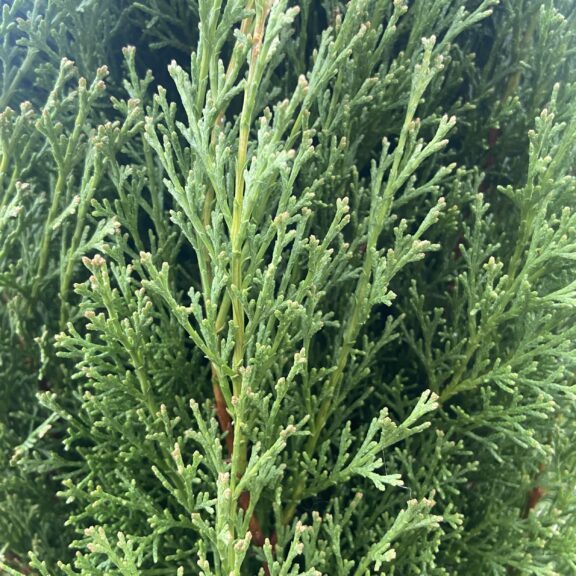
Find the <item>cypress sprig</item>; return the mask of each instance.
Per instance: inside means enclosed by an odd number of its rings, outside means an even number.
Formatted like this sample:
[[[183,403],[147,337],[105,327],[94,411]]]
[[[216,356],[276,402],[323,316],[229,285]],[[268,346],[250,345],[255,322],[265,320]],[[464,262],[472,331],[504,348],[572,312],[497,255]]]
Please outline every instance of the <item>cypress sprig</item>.
[[[1,8],[0,33],[0,573],[37,575],[362,576],[369,574],[571,574],[576,568],[574,423],[576,352],[576,217],[573,212],[576,135],[576,7],[573,1],[363,0],[149,0],[131,1],[15,0]]]

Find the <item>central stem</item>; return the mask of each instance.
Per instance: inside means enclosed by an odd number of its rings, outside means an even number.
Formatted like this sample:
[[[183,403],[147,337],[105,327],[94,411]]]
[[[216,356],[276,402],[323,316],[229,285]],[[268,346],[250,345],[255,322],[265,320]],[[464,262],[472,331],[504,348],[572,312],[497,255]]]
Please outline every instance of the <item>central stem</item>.
[[[233,395],[238,401],[242,392],[242,370],[246,348],[245,337],[245,313],[242,299],[243,281],[242,255],[244,240],[244,235],[242,230],[245,183],[244,173],[247,165],[250,127],[255,107],[257,90],[262,76],[262,67],[260,61],[265,24],[269,9],[265,7],[256,14],[249,67],[239,127],[239,139],[235,178],[235,189],[230,233],[232,254],[231,271],[231,284],[230,297],[232,306],[233,322],[236,331],[233,355],[233,363],[234,375],[232,379]],[[232,490],[246,469],[247,459],[247,439],[242,429],[240,401],[237,408],[233,409],[234,417],[234,432],[231,483]]]

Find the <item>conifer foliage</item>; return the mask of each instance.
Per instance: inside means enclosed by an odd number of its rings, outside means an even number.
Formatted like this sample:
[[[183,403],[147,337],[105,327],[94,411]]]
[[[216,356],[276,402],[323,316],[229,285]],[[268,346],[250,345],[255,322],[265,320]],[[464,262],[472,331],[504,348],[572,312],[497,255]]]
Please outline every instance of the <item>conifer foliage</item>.
[[[14,0],[1,6],[0,27],[0,572],[10,575],[364,576],[369,575],[576,575],[576,214],[576,1],[564,0]]]

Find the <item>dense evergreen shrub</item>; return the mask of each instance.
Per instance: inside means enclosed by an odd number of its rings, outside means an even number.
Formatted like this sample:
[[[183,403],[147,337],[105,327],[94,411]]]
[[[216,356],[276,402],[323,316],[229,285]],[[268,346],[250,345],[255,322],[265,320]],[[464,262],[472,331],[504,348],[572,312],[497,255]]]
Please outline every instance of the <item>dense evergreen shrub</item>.
[[[571,0],[107,0],[13,0],[2,7],[0,37],[0,569],[4,574],[366,576],[576,574],[576,348],[576,171],[576,3]]]

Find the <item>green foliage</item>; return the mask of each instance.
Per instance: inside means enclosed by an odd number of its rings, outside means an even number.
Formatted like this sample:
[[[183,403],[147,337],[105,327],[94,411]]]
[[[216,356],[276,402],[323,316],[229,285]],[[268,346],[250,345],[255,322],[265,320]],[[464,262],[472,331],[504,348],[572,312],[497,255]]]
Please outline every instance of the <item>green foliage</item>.
[[[5,574],[273,576],[453,574],[576,574],[576,497],[571,485],[576,471],[576,274],[576,218],[572,209],[576,187],[576,4],[571,0],[349,0],[215,0],[67,1],[16,0],[2,7],[0,45],[0,568]]]

